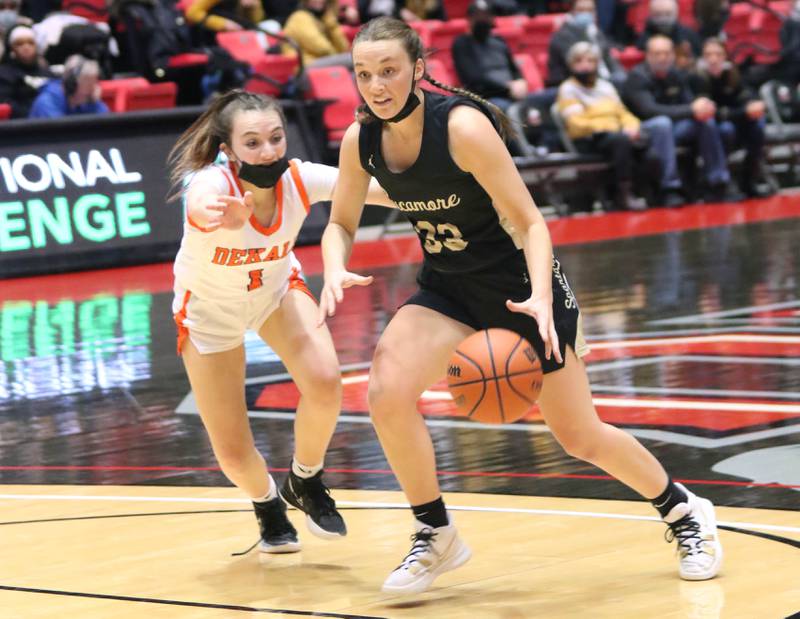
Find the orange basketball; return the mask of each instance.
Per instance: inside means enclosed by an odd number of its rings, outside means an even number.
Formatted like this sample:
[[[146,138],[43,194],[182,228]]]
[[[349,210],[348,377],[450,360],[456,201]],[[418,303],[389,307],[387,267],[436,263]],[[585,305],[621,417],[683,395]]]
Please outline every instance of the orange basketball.
[[[476,332],[462,342],[452,356],[448,368],[448,387],[459,412],[473,420],[493,424],[511,423],[524,416],[539,397],[543,375],[540,361],[532,345],[523,337],[507,329],[494,328]]]

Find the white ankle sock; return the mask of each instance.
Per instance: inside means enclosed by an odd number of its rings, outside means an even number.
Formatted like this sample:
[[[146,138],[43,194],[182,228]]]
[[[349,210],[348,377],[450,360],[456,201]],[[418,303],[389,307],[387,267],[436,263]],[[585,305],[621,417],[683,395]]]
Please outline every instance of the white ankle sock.
[[[323,467],[323,461],[314,466],[309,466],[299,463],[295,456],[293,457],[292,464],[292,472],[297,476],[303,479],[311,478],[319,472]]]
[[[261,503],[269,501],[277,497],[277,488],[274,480],[271,475],[268,475],[269,483],[269,488],[268,492],[264,496],[257,498],[253,498],[252,501],[256,503]]]

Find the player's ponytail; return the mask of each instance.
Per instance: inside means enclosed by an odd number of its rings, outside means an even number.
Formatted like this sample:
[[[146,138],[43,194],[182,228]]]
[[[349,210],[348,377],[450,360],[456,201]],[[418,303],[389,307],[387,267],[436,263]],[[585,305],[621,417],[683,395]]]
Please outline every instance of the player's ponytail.
[[[353,41],[353,48],[358,42],[367,41],[399,40],[413,63],[420,59],[424,59],[424,50],[421,40],[416,32],[403,21],[390,17],[379,17],[370,21],[360,29]],[[517,135],[513,124],[506,114],[497,106],[469,90],[444,84],[433,78],[425,71],[423,79],[443,90],[466,97],[479,103],[486,108],[494,115],[498,125],[498,130],[503,139],[511,139]],[[362,104],[357,110],[356,117],[360,123],[365,124],[377,119],[369,110],[366,104]]]
[[[186,176],[211,164],[217,159],[221,143],[230,144],[234,116],[237,112],[253,110],[262,111],[273,110],[277,112],[285,129],[286,125],[285,117],[279,103],[274,99],[264,95],[247,92],[240,89],[233,89],[217,97],[209,106],[179,138],[167,158],[173,190],[170,199],[178,196],[183,190],[183,181]]]

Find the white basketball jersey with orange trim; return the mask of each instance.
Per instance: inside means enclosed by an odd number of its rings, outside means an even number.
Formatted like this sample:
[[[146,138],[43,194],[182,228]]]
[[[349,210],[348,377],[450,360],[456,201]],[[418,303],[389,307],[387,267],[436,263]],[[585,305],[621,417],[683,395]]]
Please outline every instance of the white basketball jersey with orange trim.
[[[339,171],[331,166],[292,160],[289,167],[275,186],[276,208],[272,223],[267,227],[260,224],[253,215],[240,230],[219,229],[207,231],[186,217],[181,245],[174,264],[176,284],[200,298],[210,299],[220,297],[225,299],[246,298],[249,292],[264,287],[279,289],[301,265],[291,252],[312,203],[330,199]],[[233,167],[214,164],[198,172],[191,183],[201,180],[219,189],[219,194],[242,197],[243,190]]]

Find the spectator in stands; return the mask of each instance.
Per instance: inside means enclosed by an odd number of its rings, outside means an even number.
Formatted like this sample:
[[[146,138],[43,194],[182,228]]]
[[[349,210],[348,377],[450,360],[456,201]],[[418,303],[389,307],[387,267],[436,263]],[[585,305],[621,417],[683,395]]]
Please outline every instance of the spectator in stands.
[[[679,68],[690,68],[701,51],[701,41],[698,34],[678,21],[678,7],[677,0],[651,0],[649,14],[645,27],[637,41],[637,47],[642,50],[646,49],[647,42],[652,36],[659,34],[667,37],[673,42],[676,56],[676,63]]]
[[[514,101],[521,101],[527,97],[529,88],[514,60],[510,49],[503,39],[491,34],[493,26],[493,16],[487,0],[476,0],[468,7],[467,14],[470,26],[470,32],[457,37],[453,44],[452,53],[457,76],[464,87],[497,105],[505,112]]]
[[[16,25],[7,32],[5,40],[6,52],[0,63],[0,103],[7,103],[11,105],[11,118],[27,118],[31,107],[40,89],[47,81],[55,76],[37,50],[34,33],[30,27],[22,25]]]
[[[382,16],[392,16],[402,19],[407,22],[417,21],[423,19],[434,19],[446,22],[447,18],[442,0],[358,0],[358,10],[361,22],[365,23],[371,19]]]
[[[100,70],[97,62],[77,55],[68,58],[64,66],[64,72],[60,80],[51,80],[43,88],[33,103],[29,118],[55,118],[70,115],[107,113],[109,109],[100,97],[99,74]]]
[[[706,38],[724,36],[722,33],[730,14],[730,4],[729,0],[695,0],[694,9],[694,13],[698,26],[698,34],[701,40],[705,41]]]
[[[8,32],[13,26],[21,24],[26,25],[32,25],[32,20],[20,15],[20,0],[0,0],[0,58],[2,58],[4,53],[4,41]]]
[[[266,18],[260,0],[192,0],[188,5],[185,11],[186,18],[190,23],[203,26],[214,31],[234,31],[246,29],[242,24],[258,24]]]
[[[598,68],[598,77],[621,83],[625,77],[624,69],[610,54],[611,47],[607,39],[599,29],[596,22],[595,0],[573,0],[572,9],[565,22],[559,30],[553,34],[549,44],[548,57],[548,71],[547,84],[556,87],[569,77],[569,69],[566,59],[567,54],[574,44],[581,41],[591,42],[602,52]]]
[[[282,26],[288,18],[299,6],[299,0],[262,0],[262,5],[268,19],[277,20]]]
[[[764,152],[765,130],[765,105],[743,82],[737,68],[728,59],[725,47],[719,39],[711,38],[704,43],[702,56],[690,82],[694,93],[708,98],[713,101],[716,107],[716,120],[728,151],[738,147],[746,149],[746,154],[739,179],[742,190],[751,197],[764,197],[769,193],[761,189],[758,183],[761,179]]]
[[[640,141],[640,121],[625,107],[611,82],[598,77],[599,50],[589,42],[578,42],[568,51],[567,60],[571,75],[558,89],[557,108],[564,121],[568,133],[579,151],[589,153],[602,153],[612,161],[615,178],[614,206],[618,210],[644,210],[647,206],[645,200],[634,195],[633,189],[634,145]]]
[[[715,120],[716,106],[708,97],[696,97],[690,89],[688,74],[675,66],[675,52],[672,40],[663,35],[654,35],[647,44],[645,61],[632,70],[625,85],[624,97],[633,113],[643,119],[650,119],[651,125],[656,123],[670,126],[676,144],[689,145],[698,150],[704,164],[703,168],[706,187],[706,199],[710,201],[734,201],[742,197],[729,186],[730,179],[725,151],[719,127]],[[675,160],[673,156],[664,159],[667,188],[678,188],[680,184],[677,167],[670,167]]]
[[[296,41],[301,50],[303,63],[307,67],[318,67],[342,65],[352,69],[352,60],[349,51],[350,45],[337,19],[337,0],[301,0],[299,9],[290,15],[284,27],[284,34]],[[294,51],[289,45],[284,45],[284,54],[295,55]]]

